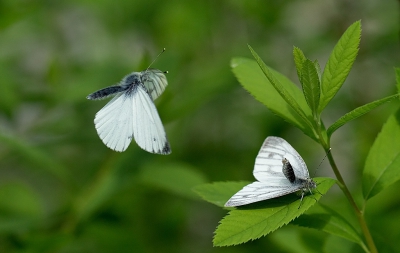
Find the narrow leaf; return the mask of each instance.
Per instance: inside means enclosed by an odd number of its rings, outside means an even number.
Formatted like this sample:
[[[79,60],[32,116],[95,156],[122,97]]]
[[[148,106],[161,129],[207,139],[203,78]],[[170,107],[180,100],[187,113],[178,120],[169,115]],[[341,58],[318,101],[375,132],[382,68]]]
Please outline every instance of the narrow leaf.
[[[331,136],[337,129],[341,127],[348,122],[357,118],[369,112],[379,106],[387,102],[388,102],[397,97],[399,97],[399,93],[391,96],[378,100],[372,102],[357,108],[350,112],[345,114],[345,115],[340,118],[333,124],[328,128],[327,132],[328,136]]]
[[[314,64],[311,60],[307,59],[303,62],[303,65],[301,73],[301,80],[303,91],[303,93],[310,108],[314,115],[317,113],[320,97],[320,83],[317,71]]]
[[[396,80],[397,92],[400,93],[400,68],[395,68]]]
[[[399,171],[400,165],[400,108],[395,114],[391,115],[381,130],[369,152],[366,161],[363,173],[362,182],[364,199],[367,200],[380,192],[387,187],[400,179],[400,175]]]
[[[217,229],[215,235],[213,242],[215,246],[226,246],[235,245],[260,238],[288,223],[302,214],[313,205],[314,205],[321,196],[320,194],[309,195],[305,196],[300,206],[300,198],[294,194],[287,195],[277,198],[251,204],[230,211],[228,215],[224,217]],[[318,186],[318,191],[324,195],[336,181],[330,178],[316,178],[315,181],[320,184]]]
[[[294,46],[293,51],[294,60],[297,72],[298,77],[301,82],[301,80],[302,71],[304,60],[305,62],[306,58],[304,54],[300,48]]]
[[[321,80],[321,68],[319,63],[318,60],[315,60],[314,62],[315,68],[317,72],[318,76],[318,80]]]
[[[250,45],[249,44],[249,48],[254,57],[264,74],[275,89],[286,102],[302,119],[305,123],[311,127],[311,125],[312,125],[306,115],[310,115],[310,111],[303,108],[299,105],[296,100],[285,88],[274,75],[270,69],[265,64],[255,51],[252,49]]]
[[[319,111],[321,112],[336,94],[343,84],[349,73],[354,62],[359,49],[360,38],[361,34],[361,24],[359,20],[350,26],[345,32],[340,39],[334,48],[328,60],[327,64],[325,68],[322,76],[321,99],[319,107]]]
[[[193,191],[197,193],[200,197],[206,201],[214,204],[221,207],[224,207],[224,205],[234,194],[240,190],[246,185],[251,182],[247,182],[242,181],[240,182],[215,182],[211,184],[204,184],[193,187]]]
[[[362,245],[363,243],[362,239],[352,225],[345,220],[340,214],[333,210],[323,205],[319,205],[316,209],[314,208],[312,213],[303,215],[297,219],[293,221],[293,224],[314,229],[321,230],[330,234],[344,238],[348,240]]]
[[[240,83],[246,90],[275,114],[301,130],[310,137],[316,139],[310,130],[306,123],[285,101],[279,94],[264,75],[255,60],[244,58],[235,58],[231,60],[231,65],[233,72]],[[287,78],[278,72],[271,70],[273,74],[285,88],[296,100],[303,109],[308,111],[311,116],[311,112],[309,109],[300,89]]]

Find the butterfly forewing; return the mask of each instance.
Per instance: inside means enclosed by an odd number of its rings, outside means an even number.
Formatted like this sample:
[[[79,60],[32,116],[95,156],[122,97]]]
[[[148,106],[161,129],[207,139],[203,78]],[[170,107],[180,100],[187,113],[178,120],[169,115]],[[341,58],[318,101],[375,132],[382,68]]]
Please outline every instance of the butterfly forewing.
[[[256,159],[255,165],[253,173],[254,177],[259,181],[269,181],[270,179],[275,177],[280,178],[285,178],[282,172],[282,161],[284,158],[288,159],[292,166],[294,170],[296,176],[301,178],[305,178],[309,177],[308,171],[306,165],[304,161],[294,148],[282,138],[270,136],[271,137],[267,137],[262,146]]]
[[[150,95],[153,101],[161,95],[165,89],[168,84],[167,79],[164,73],[164,72],[161,71],[157,69],[149,69],[141,72],[142,76],[142,80],[145,88]]]

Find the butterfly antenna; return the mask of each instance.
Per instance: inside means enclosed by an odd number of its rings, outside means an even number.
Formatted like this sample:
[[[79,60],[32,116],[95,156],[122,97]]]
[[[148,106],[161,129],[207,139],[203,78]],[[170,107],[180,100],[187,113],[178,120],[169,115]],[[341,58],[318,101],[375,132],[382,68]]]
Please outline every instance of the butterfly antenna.
[[[166,48],[163,48],[163,49],[151,63],[145,71],[149,71],[148,70],[151,66],[158,58],[161,54],[165,52]]]
[[[327,152],[319,165],[315,171],[313,177],[314,177],[317,171],[318,170],[325,159],[330,152],[331,150],[331,148],[329,148],[328,152]]]

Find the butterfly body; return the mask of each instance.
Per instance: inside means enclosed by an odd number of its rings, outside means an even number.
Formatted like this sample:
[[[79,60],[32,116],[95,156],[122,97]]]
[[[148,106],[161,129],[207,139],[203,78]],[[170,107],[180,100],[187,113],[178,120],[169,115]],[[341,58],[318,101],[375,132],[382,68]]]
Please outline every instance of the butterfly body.
[[[253,174],[257,181],[248,185],[231,197],[225,205],[226,207],[235,206],[239,206],[278,197],[299,191],[302,191],[302,200],[306,191],[316,188],[316,183],[311,179],[306,165],[304,161],[294,148],[282,138],[270,136],[266,138],[262,146],[256,159]]]
[[[151,153],[164,154],[170,154],[171,150],[164,128],[153,101],[160,96],[168,84],[164,72],[156,69],[149,69],[141,72],[133,72],[125,76],[119,84],[104,88],[93,93],[86,97],[91,100],[98,100],[113,96],[115,97],[109,102],[96,114],[94,122],[99,136],[107,147],[120,152],[125,151],[133,138],[141,148]]]

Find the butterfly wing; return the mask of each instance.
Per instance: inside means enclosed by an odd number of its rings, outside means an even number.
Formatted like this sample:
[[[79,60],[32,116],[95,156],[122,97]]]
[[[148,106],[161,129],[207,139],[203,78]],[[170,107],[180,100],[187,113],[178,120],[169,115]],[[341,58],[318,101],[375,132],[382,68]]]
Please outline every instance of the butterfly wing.
[[[95,126],[99,136],[105,145],[111,149],[121,152],[126,150],[130,143],[133,130],[132,100],[132,96],[129,96],[126,92],[122,92],[118,94],[101,109],[96,115],[94,120]]]
[[[261,182],[254,182],[246,186],[230,198],[225,205],[227,207],[244,205],[260,201],[274,198],[289,194],[298,191],[300,187],[293,185],[286,179],[279,179],[271,180],[267,183]]]
[[[164,73],[164,72],[161,71],[157,69],[149,69],[141,72],[142,76],[141,78],[145,88],[150,95],[153,101],[161,95],[165,89],[168,84],[167,79]]]
[[[138,145],[143,149],[147,151],[152,153],[165,154],[170,154],[171,152],[170,146],[162,123],[152,99],[147,92],[143,84],[136,86],[132,92],[133,112],[132,111],[133,119],[133,136]]]
[[[288,159],[295,173],[296,177],[306,179],[304,178],[309,178],[309,175],[307,167],[304,161],[295,149],[287,142],[282,138],[270,136],[271,137],[267,137],[262,146],[256,159],[255,165],[254,169],[253,174],[256,179],[261,182],[269,182],[275,179],[284,179],[288,181],[284,175],[282,171],[282,159],[284,158]]]

